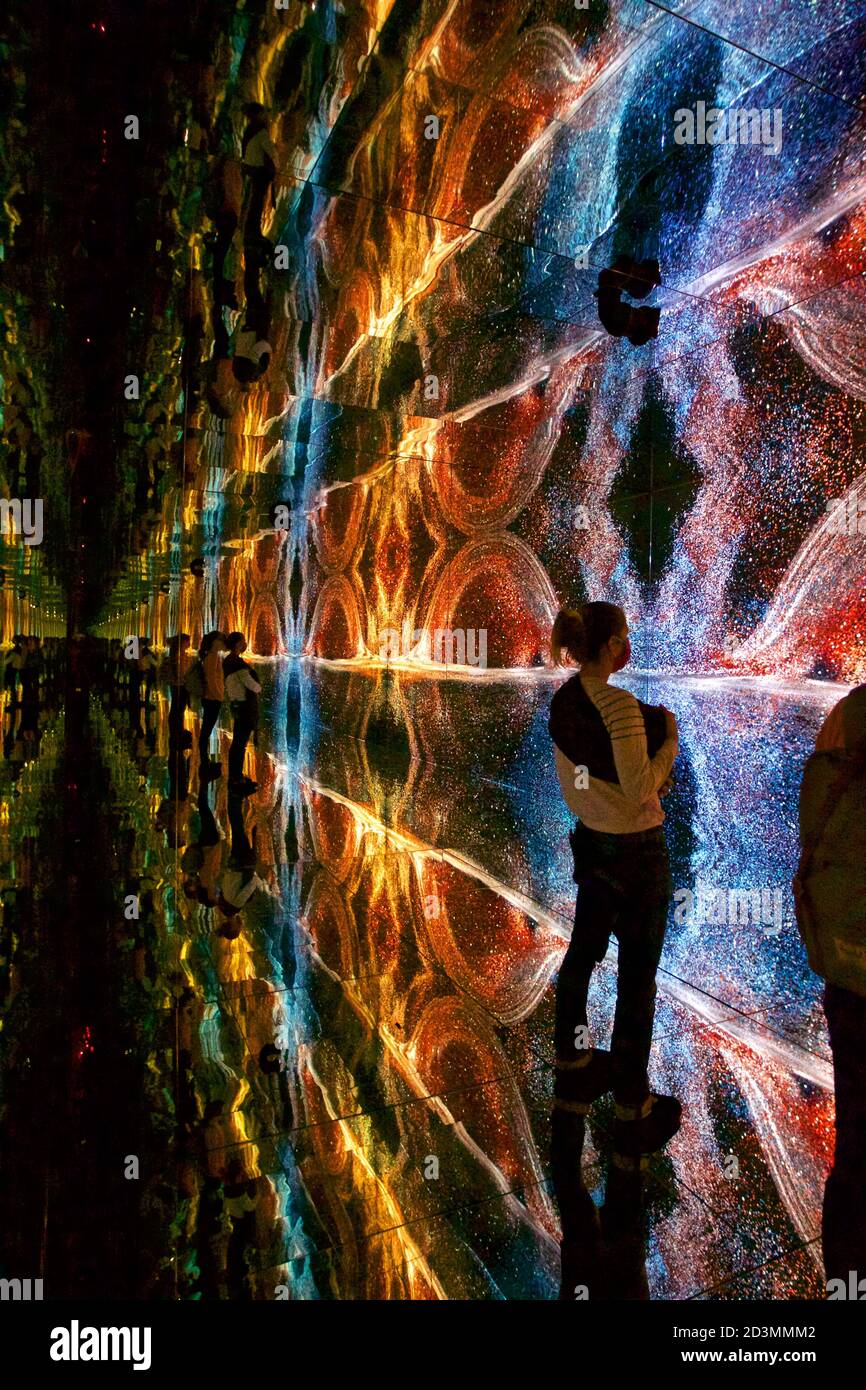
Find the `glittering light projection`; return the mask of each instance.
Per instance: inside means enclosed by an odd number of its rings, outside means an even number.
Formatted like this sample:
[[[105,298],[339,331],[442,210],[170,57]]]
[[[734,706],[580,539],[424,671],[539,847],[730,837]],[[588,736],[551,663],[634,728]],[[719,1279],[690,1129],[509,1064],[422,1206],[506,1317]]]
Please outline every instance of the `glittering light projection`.
[[[270,116],[279,173],[262,229],[282,258],[269,276],[271,366],[265,378],[193,413],[183,487],[167,493],[150,563],[166,583],[149,610],[153,632],[242,628],[264,673],[267,722],[256,751],[257,813],[271,840],[279,926],[207,963],[223,990],[247,989],[254,1045],[292,1045],[292,1131],[277,1138],[267,1112],[256,1129],[245,1080],[232,1089],[219,1145],[251,1150],[246,1171],[268,1174],[287,1231],[272,1257],[299,1296],[550,1297],[558,1278],[559,1221],[545,1167],[554,977],[573,907],[566,829],[545,726],[557,674],[548,668],[548,630],[560,601],[619,601],[630,616],[634,659],[621,679],[643,698],[676,711],[682,749],[667,809],[675,888],[691,895],[689,911],[672,911],[660,983],[653,1082],[684,1098],[684,1129],[670,1146],[676,1198],[652,1211],[648,1279],[652,1296],[735,1295],[739,1270],[765,1268],[758,1296],[818,1296],[817,1213],[832,1135],[832,1078],[817,991],[792,924],[798,775],[825,711],[866,672],[866,411],[866,20],[859,0],[754,3],[536,0],[372,0],[346,7],[324,0],[269,17],[241,65]],[[600,272],[624,254],[660,262],[659,337],[640,347],[606,334],[594,295]],[[770,141],[746,139],[677,141],[678,111],[774,112]],[[593,1027],[610,1024],[616,976],[606,962],[593,996]],[[196,274],[206,266],[207,218],[189,230]],[[217,1056],[213,1013],[196,1041],[196,1059]],[[604,1140],[593,1135],[584,1154],[591,1185]],[[273,504],[291,499],[290,528],[273,527]],[[448,1177],[439,1187],[422,1175],[432,1154]],[[344,1255],[364,1240],[364,1271]]]
[[[309,424],[304,481],[302,646],[320,720],[428,768],[395,803],[383,773],[371,803],[409,838],[400,848],[419,869],[415,835],[437,859],[436,915],[424,928],[439,963],[500,1025],[522,1019],[546,1056],[545,1005],[559,952],[541,944],[570,914],[564,819],[549,770],[541,716],[552,688],[544,669],[548,628],[560,600],[608,597],[631,616],[636,692],[676,709],[685,747],[668,818],[676,877],[699,907],[672,920],[661,987],[659,1065],[690,1111],[683,1179],[712,1206],[727,1206],[716,1161],[725,1148],[714,1084],[739,1095],[779,1209],[802,1240],[812,1235],[827,1149],[830,1080],[815,994],[792,924],[789,890],[799,769],[821,717],[844,686],[866,675],[866,592],[858,502],[863,492],[866,127],[855,61],[864,18],[855,5],[781,4],[771,25],[751,6],[690,5],[689,23],[646,4],[421,7],[388,16],[366,77],[287,188],[284,219],[297,259],[292,302],[299,322],[286,375]],[[643,347],[607,337],[592,297],[600,271],[624,253],[661,262],[659,339]],[[676,143],[676,112],[698,104],[724,110],[777,112],[773,143]],[[437,665],[421,635],[443,629],[487,631],[487,669]],[[756,891],[764,910],[731,920],[716,892]],[[382,659],[380,633],[408,626],[414,641]]]
[[[825,23],[802,6],[788,6],[792,34],[808,19],[815,49],[797,78],[641,3],[610,7],[602,25],[555,5],[538,7],[538,25],[496,18],[480,54],[466,62],[460,21],[477,23],[477,6],[453,7],[447,34],[403,34],[404,58],[418,63],[401,86],[386,79],[362,130],[342,113],[326,149],[287,196],[290,226],[305,229],[295,290],[299,318],[313,313],[313,331],[291,358],[295,388],[312,393],[316,451],[304,481],[310,546],[307,653],[362,662],[375,658],[382,627],[486,626],[496,668],[537,663],[557,592],[623,601],[636,627],[635,663],[643,668],[859,678],[864,669],[861,531],[840,526],[830,504],[851,494],[846,514],[856,516],[862,466],[864,380],[862,362],[864,116],[849,93],[811,77],[850,36],[856,12],[835,6]],[[613,250],[626,246],[657,253],[664,269],[660,339],[645,350],[608,340],[595,319],[592,291]],[[785,142],[778,154],[740,144],[677,146],[673,113],[702,93],[715,105],[781,109]],[[427,107],[440,111],[438,138],[425,149],[422,124]],[[767,57],[779,63],[778,24]]]

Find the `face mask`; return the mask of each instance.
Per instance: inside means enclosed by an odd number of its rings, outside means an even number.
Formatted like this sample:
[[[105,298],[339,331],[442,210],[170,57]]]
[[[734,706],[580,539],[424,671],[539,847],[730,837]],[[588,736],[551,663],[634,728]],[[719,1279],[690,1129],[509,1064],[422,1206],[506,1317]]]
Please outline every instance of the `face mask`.
[[[630,639],[627,638],[621,647],[619,654],[615,660],[612,669],[613,672],[617,672],[624,668],[630,660],[631,656],[631,648]]]

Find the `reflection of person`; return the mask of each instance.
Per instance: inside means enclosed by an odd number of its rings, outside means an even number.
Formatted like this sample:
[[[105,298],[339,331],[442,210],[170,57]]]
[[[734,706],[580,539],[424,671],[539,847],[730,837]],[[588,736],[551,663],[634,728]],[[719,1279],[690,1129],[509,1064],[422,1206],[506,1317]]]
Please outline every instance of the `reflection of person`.
[[[34,636],[29,636],[25,643],[21,673],[22,690],[21,695],[22,703],[30,703],[36,700],[37,696],[39,680],[43,670],[44,663],[38,638]]]
[[[226,264],[238,229],[243,195],[243,182],[240,161],[225,155],[220,162],[217,181],[220,192],[220,206],[215,216],[215,227],[216,233],[213,254],[214,303],[237,309],[234,267]]]
[[[29,761],[38,755],[40,736],[40,695],[37,672],[31,681],[23,685],[20,709],[20,721],[19,732],[24,744],[25,757]]]
[[[244,386],[250,385],[265,375],[270,363],[271,347],[265,338],[259,337],[254,328],[246,325],[238,335],[231,366],[235,377]]]
[[[239,632],[232,632],[226,639],[227,655],[223,665],[226,693],[230,703],[233,716],[233,735],[228,757],[229,790],[240,793],[256,790],[257,784],[243,773],[246,746],[252,733],[256,730],[258,723],[258,696],[262,689],[250,667],[241,657],[247,645],[244,635]]]
[[[222,850],[222,838],[209,802],[209,792],[207,784],[200,789],[197,803],[200,829],[197,841],[186,850],[182,865],[185,876],[184,891],[187,897],[195,899],[205,907],[212,908],[218,905],[218,880]]]
[[[219,717],[224,697],[224,679],[222,667],[222,655],[225,650],[225,637],[220,631],[214,631],[205,635],[202,641],[199,655],[202,671],[202,716],[199,740],[199,750],[202,775],[216,777],[221,775],[219,761],[211,762],[209,755],[209,746],[211,735]]]
[[[226,920],[220,930],[221,935],[231,938],[238,936],[242,925],[240,913],[258,891],[264,891],[265,885],[256,872],[256,852],[247,835],[244,817],[244,801],[239,797],[230,793],[228,800],[229,819],[231,832],[231,851],[227,866],[223,874],[218,906]]]
[[[624,1166],[613,1161],[607,1171],[604,1205],[599,1213],[584,1181],[585,1116],[555,1110],[551,1119],[550,1171],[562,1223],[560,1301],[647,1300],[649,1296],[642,1225],[644,1204],[643,1175],[639,1165]]]
[[[833,1057],[836,1116],[835,1154],[824,1197],[822,1231],[826,1278],[847,1281],[850,1271],[866,1271],[866,1202],[863,1185],[866,1168],[866,820],[866,684],[859,685],[833,707],[817,736],[815,753],[806,765],[800,799],[801,858],[795,883],[798,923],[808,947],[810,966],[825,979],[824,1003]]]
[[[4,674],[4,688],[10,692],[13,702],[15,697],[17,680],[24,664],[24,638],[19,635],[14,635],[12,647],[6,659]]]
[[[223,874],[221,889],[218,905],[224,916],[236,919],[255,893],[264,890],[264,883],[256,873],[254,865],[246,864],[234,864],[230,862]]]
[[[189,648],[191,639],[187,633],[177,633],[168,638],[168,654],[163,669],[168,681],[170,701],[169,718],[169,740],[171,748],[179,748],[183,742],[184,716],[190,700],[185,683],[190,664]]]
[[[243,171],[248,183],[248,197],[244,222],[244,241],[248,244],[257,241],[262,236],[262,220],[266,199],[276,174],[276,152],[269,133],[267,115],[263,106],[259,103],[249,102],[243,108],[247,123],[242,136]]]
[[[230,1163],[224,1181],[225,1211],[231,1223],[231,1227],[226,1254],[226,1271],[230,1299],[242,1299],[248,1296],[249,1269],[246,1256],[249,1249],[255,1246],[256,1230],[255,1216],[258,1202],[259,1180],[248,1177],[241,1159],[233,1158]]]
[[[612,267],[602,270],[595,295],[598,302],[599,319],[609,335],[616,337],[626,336],[633,345],[642,345],[658,335],[660,308],[645,306],[637,309],[622,300],[623,293],[635,299],[644,299],[660,282],[659,264],[657,260],[634,261],[631,256],[620,256]]]
[[[143,638],[140,643],[139,654],[136,663],[139,681],[139,689],[143,681],[144,687],[144,703],[149,703],[153,689],[158,661],[156,656],[151,647],[149,639]]]
[[[548,727],[555,745],[557,770],[566,804],[580,819],[570,837],[578,892],[573,935],[557,979],[555,1036],[556,1050],[555,1105],[582,1114],[592,1100],[613,1087],[615,1104],[614,1146],[622,1156],[635,1156],[660,1149],[680,1126],[681,1108],[677,1099],[651,1094],[647,1075],[656,993],[655,977],[665,933],[671,881],[659,793],[665,788],[679,748],[676,721],[669,711],[654,711],[640,704],[630,692],[608,685],[610,674],[623,669],[630,657],[628,625],[622,609],[609,603],[588,603],[580,611],[562,610],[555,621],[551,641],[552,658],[558,663],[564,650],[581,669],[554,694]],[[617,1002],[610,1055],[588,1046],[587,992],[595,964],[604,958],[612,931],[619,944]]]

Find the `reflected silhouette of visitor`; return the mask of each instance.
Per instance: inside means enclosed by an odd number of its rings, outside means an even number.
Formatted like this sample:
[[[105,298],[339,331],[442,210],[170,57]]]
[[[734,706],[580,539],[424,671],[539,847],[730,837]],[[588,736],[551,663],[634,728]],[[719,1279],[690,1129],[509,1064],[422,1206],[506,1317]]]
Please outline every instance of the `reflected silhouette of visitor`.
[[[168,653],[161,672],[162,676],[167,679],[170,703],[168,721],[170,750],[180,748],[183,742],[184,724],[184,715],[189,703],[189,696],[185,683],[191,661],[189,652],[190,638],[187,633],[177,633],[168,638]]]
[[[249,387],[266,375],[270,362],[271,344],[247,322],[237,337],[234,354],[232,358],[232,371],[238,383],[244,387]]]
[[[605,1200],[600,1212],[584,1182],[583,1155],[586,1121],[583,1117],[555,1109],[552,1118],[551,1145],[551,1176],[562,1223],[560,1301],[643,1301],[649,1298],[643,1230],[644,1206],[644,1179],[641,1164],[624,1167],[614,1160],[608,1165],[605,1188]]]
[[[222,837],[209,801],[209,788],[206,784],[200,790],[197,802],[199,817],[199,833],[197,839],[185,851],[181,866],[184,873],[184,891],[187,897],[194,899],[207,908],[217,907],[219,900],[218,881],[222,850]]]
[[[255,1243],[256,1226],[255,1215],[258,1202],[259,1181],[254,1177],[248,1177],[241,1159],[231,1159],[224,1181],[225,1212],[231,1224],[227,1252],[227,1273],[229,1297],[234,1300],[247,1299],[251,1296],[249,1286],[245,1251]]]
[[[43,712],[43,701],[40,683],[44,673],[44,661],[38,639],[32,636],[24,639],[19,670],[21,680],[20,701],[10,703],[13,728],[17,720],[17,739],[12,748],[12,761],[16,761],[20,752],[20,761],[31,761],[38,756]]]
[[[25,638],[19,634],[15,634],[12,640],[12,646],[6,658],[4,670],[4,689],[9,693],[11,705],[15,703],[17,698],[18,683],[25,659],[24,646]]]
[[[239,308],[234,285],[241,257],[235,247],[240,245],[239,225],[243,196],[243,180],[240,162],[232,156],[225,155],[219,160],[214,183],[218,191],[219,207],[214,216],[215,232],[212,267],[214,305],[216,310]],[[227,355],[227,336],[224,346],[218,341],[216,345],[217,356]],[[221,314],[214,313],[215,331],[221,323]]]
[[[258,1057],[258,1063],[265,1082],[273,1109],[273,1123],[285,1129],[292,1126],[294,1112],[285,1059],[274,1042],[268,1042],[261,1046]]]
[[[139,680],[139,689],[143,688],[144,692],[143,697],[145,705],[150,702],[155,682],[157,668],[159,663],[148,638],[142,638],[139,645],[139,655],[135,664]]]
[[[21,682],[21,704],[38,702],[38,690],[40,678],[44,667],[44,663],[38,638],[30,635],[25,641],[23,652],[23,659],[20,670]]]
[[[227,654],[223,666],[226,693],[233,715],[233,735],[228,757],[229,790],[242,796],[256,790],[257,783],[243,773],[247,743],[258,727],[259,708],[258,697],[262,689],[251,668],[241,657],[247,646],[246,638],[239,632],[231,632],[226,639]]]
[[[179,1149],[183,1152],[188,1148],[194,1135],[197,1116],[197,1103],[193,1060],[194,1038],[196,1030],[200,1025],[205,1011],[203,1001],[190,986],[184,986],[176,1000],[177,1098],[176,1111]]]
[[[622,300],[623,293],[634,299],[643,299],[661,282],[658,260],[644,260],[636,263],[631,256],[623,255],[613,265],[600,273],[595,297],[598,302],[599,319],[610,337],[626,337],[634,346],[640,346],[657,337],[661,309],[645,305],[637,309]]]
[[[257,858],[255,849],[247,834],[244,816],[244,799],[229,792],[228,805],[231,834],[231,851],[227,865],[223,873],[218,901],[219,909],[225,919],[218,930],[220,935],[233,939],[239,934],[242,927],[241,913],[257,892],[264,891],[265,885],[255,870]]]
[[[155,821],[157,828],[166,832],[170,846],[176,849],[181,847],[185,841],[188,811],[189,775],[190,756],[181,747],[170,751],[168,762],[169,785],[167,798],[161,802],[156,814]]]
[[[225,635],[219,631],[213,631],[206,634],[201,643],[198,660],[191,668],[187,678],[188,691],[195,672],[200,683],[202,712],[199,740],[200,776],[207,779],[213,779],[221,776],[221,764],[219,760],[211,760],[209,754],[210,739],[219,717],[224,697],[224,679],[222,667],[222,659],[225,648]]]
[[[243,236],[245,245],[260,241],[262,237],[262,222],[266,201],[276,175],[276,151],[269,133],[267,112],[259,102],[248,102],[243,108],[246,123],[242,137],[243,171],[246,183],[245,192],[246,207],[243,217]]]

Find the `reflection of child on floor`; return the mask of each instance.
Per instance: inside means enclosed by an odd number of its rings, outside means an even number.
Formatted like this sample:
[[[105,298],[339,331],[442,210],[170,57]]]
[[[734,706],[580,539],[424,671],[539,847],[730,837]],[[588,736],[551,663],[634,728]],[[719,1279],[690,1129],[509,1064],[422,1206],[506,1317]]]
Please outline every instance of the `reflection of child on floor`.
[[[13,639],[13,645],[6,659],[4,674],[4,688],[14,696],[16,690],[18,675],[23,668],[25,659],[23,643],[25,639],[16,635]]]

